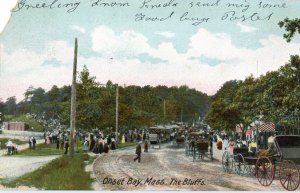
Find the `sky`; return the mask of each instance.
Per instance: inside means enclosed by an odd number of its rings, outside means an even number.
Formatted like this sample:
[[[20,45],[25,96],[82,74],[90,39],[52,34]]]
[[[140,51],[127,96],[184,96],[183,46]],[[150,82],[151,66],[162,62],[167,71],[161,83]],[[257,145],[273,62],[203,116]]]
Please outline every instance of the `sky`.
[[[62,86],[71,84],[74,47],[74,40],[77,36],[79,45],[78,56],[78,71],[82,71],[83,65],[87,66],[92,76],[96,76],[97,81],[104,84],[109,80],[122,85],[154,86],[158,85],[175,86],[186,85],[213,96],[227,80],[242,79],[252,74],[256,77],[269,71],[276,70],[289,61],[290,54],[300,54],[300,38],[296,37],[290,44],[282,38],[284,31],[277,23],[287,17],[292,18],[299,17],[300,2],[296,0],[195,0],[68,0],[21,0],[12,13],[10,11],[13,1],[0,0],[1,5],[0,42],[0,97],[4,102],[8,97],[16,96],[19,101],[23,99],[24,93],[29,86],[40,87],[49,90],[53,85]],[[12,15],[4,28],[4,26],[11,13]]]

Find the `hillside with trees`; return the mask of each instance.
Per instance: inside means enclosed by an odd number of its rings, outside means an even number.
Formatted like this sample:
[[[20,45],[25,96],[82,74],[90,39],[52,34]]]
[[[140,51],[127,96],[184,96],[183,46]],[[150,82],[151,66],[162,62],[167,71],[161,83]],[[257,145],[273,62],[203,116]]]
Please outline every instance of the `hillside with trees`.
[[[190,88],[186,86],[175,87],[159,86],[153,87],[148,85],[143,87],[137,86],[121,86],[109,81],[105,84],[96,83],[96,77],[91,76],[86,66],[84,68],[78,75],[77,93],[76,124],[77,128],[88,130],[99,128],[115,127],[115,121],[116,91],[117,85],[119,90],[119,127],[126,129],[138,127],[147,127],[156,124],[161,124],[175,122],[180,122],[182,117],[183,122],[193,122],[204,116],[210,105],[210,97],[203,93]],[[26,114],[33,114],[36,119],[49,120],[55,120],[63,125],[70,125],[70,110],[71,86],[64,86],[60,88],[55,85],[48,92],[41,88],[37,88],[29,87],[24,94],[24,98],[21,102],[17,103],[15,97],[11,97],[4,101],[0,101],[0,111],[4,112],[4,116],[17,117]]]

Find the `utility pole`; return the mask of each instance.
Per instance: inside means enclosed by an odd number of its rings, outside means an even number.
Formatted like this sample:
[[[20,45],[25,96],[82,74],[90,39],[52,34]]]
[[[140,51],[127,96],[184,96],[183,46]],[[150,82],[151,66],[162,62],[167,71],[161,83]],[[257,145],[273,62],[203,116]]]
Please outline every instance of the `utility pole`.
[[[77,55],[78,47],[77,38],[75,38],[74,58],[73,63],[73,75],[72,82],[71,99],[71,112],[70,125],[71,129],[70,136],[70,154],[73,158],[74,154],[74,146],[75,130],[75,126],[76,108],[76,81],[77,63]]]
[[[116,86],[116,143],[118,143],[118,123],[119,109],[119,92],[118,83]]]
[[[165,125],[166,117],[166,102],[164,98],[164,105],[163,103],[164,107],[163,105],[164,117],[164,123]]]
[[[183,122],[183,105],[181,105],[181,125]]]

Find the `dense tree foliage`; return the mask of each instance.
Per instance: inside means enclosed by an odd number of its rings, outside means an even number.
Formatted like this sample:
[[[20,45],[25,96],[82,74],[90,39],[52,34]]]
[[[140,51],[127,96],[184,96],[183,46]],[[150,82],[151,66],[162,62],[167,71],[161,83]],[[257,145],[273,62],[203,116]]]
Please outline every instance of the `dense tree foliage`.
[[[292,55],[289,62],[276,71],[268,72],[264,75],[256,79],[252,76],[248,77],[243,81],[232,81],[226,82],[220,90],[214,95],[211,107],[206,115],[206,119],[209,124],[215,128],[234,131],[237,125],[245,131],[249,124],[254,121],[257,115],[263,115],[264,121],[270,121],[278,124],[294,126],[299,126],[300,108],[300,59],[299,55]],[[291,19],[287,18],[277,24],[282,28],[283,26],[286,32],[283,36],[289,43],[296,33],[300,33],[300,19]]]
[[[257,115],[263,115],[264,121],[270,121],[278,124],[291,125],[295,125],[295,118],[300,118],[300,58],[297,54],[291,57],[289,62],[276,71],[270,72],[256,79],[252,76],[248,77],[243,81],[232,81],[226,82],[213,98],[211,107],[206,115],[206,119],[211,126],[224,130],[234,130],[238,124],[244,131],[254,120]]]
[[[206,116],[206,120],[209,124],[211,127],[221,129],[227,130],[231,130],[237,126],[235,125],[240,123],[239,114],[238,109],[237,109],[232,105],[234,100],[235,92],[237,91],[240,84],[240,81],[234,80],[233,81],[229,81],[223,84],[223,85],[213,98],[213,101],[211,107],[208,112]]]
[[[82,71],[78,74],[79,78],[77,86],[77,97],[76,120],[77,128],[89,130],[96,128],[100,128],[115,127],[116,101],[116,91],[117,85],[119,90],[119,127],[126,128],[143,127],[166,123],[177,122],[181,121],[181,115],[183,121],[190,122],[198,120],[199,116],[204,116],[210,105],[210,97],[200,92],[186,86],[174,87],[159,86],[153,87],[148,85],[143,87],[137,86],[120,86],[109,81],[105,84],[96,83],[96,77],[91,76],[87,68],[85,66]],[[71,86],[66,86],[59,88],[54,85],[47,93],[44,89],[29,87],[24,94],[24,100],[16,104],[16,99],[12,97],[1,103],[4,109],[4,114],[19,115],[29,113],[43,116],[45,120],[53,119],[57,119],[61,124],[69,126],[70,122],[70,110]]]
[[[290,42],[293,37],[294,37],[296,33],[300,33],[300,19],[298,18],[293,19],[285,18],[284,20],[279,22],[278,24],[281,28],[284,27],[286,32],[288,32],[283,35],[283,37],[288,41],[286,42]]]

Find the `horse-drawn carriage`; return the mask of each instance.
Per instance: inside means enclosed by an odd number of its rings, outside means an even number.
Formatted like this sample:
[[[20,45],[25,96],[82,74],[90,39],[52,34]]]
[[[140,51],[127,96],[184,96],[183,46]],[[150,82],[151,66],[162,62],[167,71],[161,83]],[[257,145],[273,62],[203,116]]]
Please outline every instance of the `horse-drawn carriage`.
[[[177,147],[181,145],[184,145],[186,140],[185,133],[185,129],[181,128],[177,128],[175,138],[175,142],[177,146]]]
[[[203,160],[205,156],[212,160],[213,158],[213,153],[211,141],[208,136],[204,133],[198,132],[190,132],[188,136],[188,141],[186,145],[186,154],[187,156],[192,155],[193,157],[193,161],[195,161],[197,159]]]
[[[160,148],[161,147],[161,143],[164,142],[168,141],[170,138],[170,136],[172,129],[167,127],[161,126],[154,126],[149,128],[149,141],[152,148],[156,147]]]
[[[232,155],[227,151],[225,151],[222,158],[222,162],[223,168],[225,172],[230,172],[234,171],[238,174],[242,175],[247,174],[253,174],[258,180],[260,184],[264,186],[270,186],[274,179],[279,179],[282,186],[287,190],[291,191],[295,190],[299,187],[300,181],[300,174],[299,170],[300,160],[300,135],[283,135],[274,137],[274,144],[270,146],[267,153],[262,154],[254,155],[248,152],[248,149],[244,148],[235,148]]]

